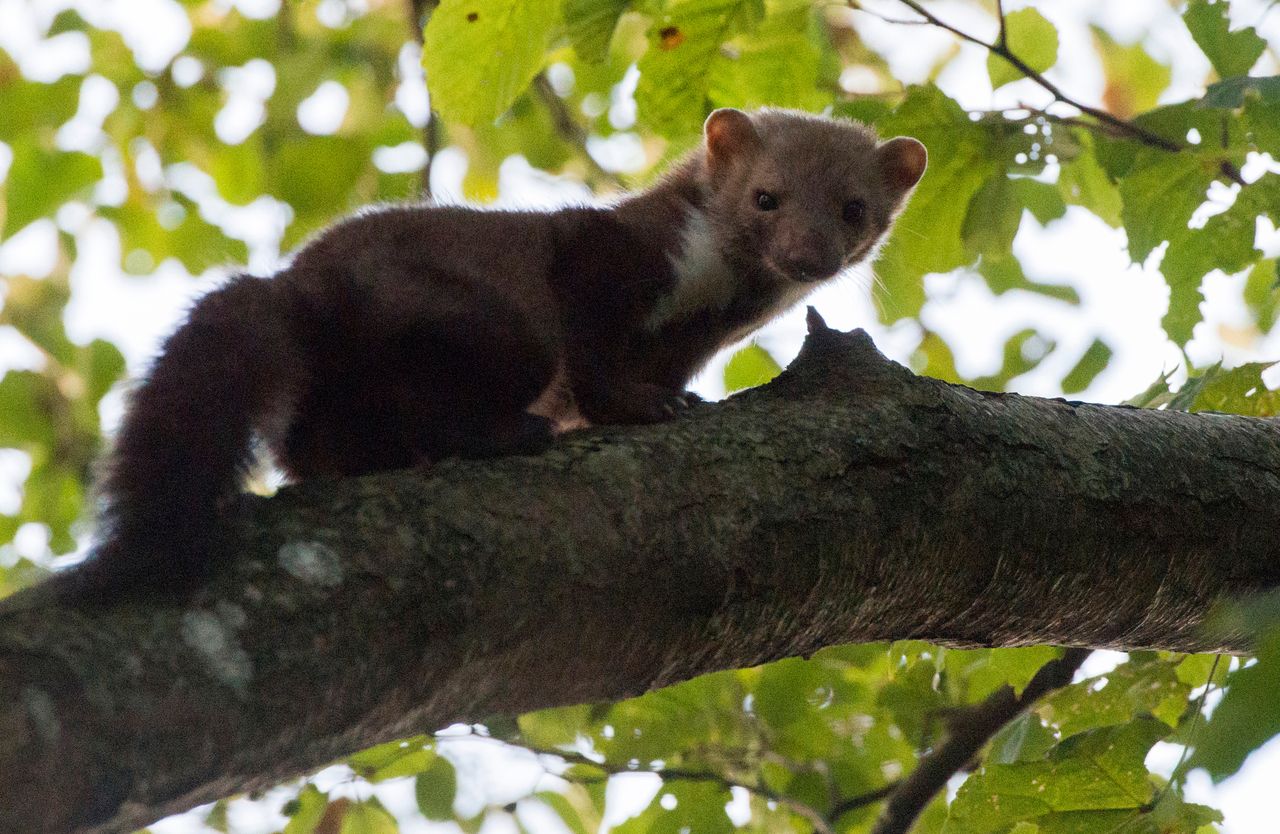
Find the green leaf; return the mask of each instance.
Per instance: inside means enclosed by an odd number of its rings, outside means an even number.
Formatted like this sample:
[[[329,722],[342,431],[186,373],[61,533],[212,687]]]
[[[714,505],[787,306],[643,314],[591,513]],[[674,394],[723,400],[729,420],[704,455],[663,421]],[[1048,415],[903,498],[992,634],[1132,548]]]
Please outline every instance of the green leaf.
[[[427,819],[437,821],[455,820],[453,805],[457,790],[455,769],[450,761],[438,755],[416,778],[415,791],[418,808]]]
[[[1082,206],[1113,227],[1119,227],[1122,222],[1122,202],[1120,193],[1115,183],[1099,161],[1095,151],[1095,144],[1092,136],[1082,132],[1076,136],[1081,149],[1075,157],[1062,162],[1058,183],[1059,192],[1068,204]]]
[[[323,818],[328,805],[328,795],[319,791],[313,784],[306,784],[296,798],[286,806],[285,811],[290,819],[282,834],[312,834]]]
[[[606,59],[610,42],[619,19],[629,4],[629,0],[564,0],[563,14],[570,41],[578,55],[585,61],[599,63]]]
[[[1241,77],[1227,78],[1208,87],[1199,104],[1204,107],[1233,110],[1244,106],[1248,100],[1260,100],[1266,102],[1273,102],[1280,98],[1280,76],[1260,77]]]
[[[30,445],[48,446],[53,444],[55,437],[52,418],[48,404],[57,393],[49,379],[39,372],[10,370],[0,380],[0,447],[26,447]]]
[[[781,373],[781,368],[769,353],[758,345],[752,344],[738,351],[727,364],[724,371],[724,384],[727,392],[731,393],[741,390],[765,384]]]
[[[689,137],[698,131],[708,109],[707,93],[711,68],[720,53],[721,45],[735,32],[758,21],[763,15],[763,4],[758,0],[674,0],[666,6],[665,13],[651,26],[648,48],[638,63],[640,74],[636,95],[639,119],[663,135],[669,137]]]
[[[1231,370],[1224,370],[1217,366],[1206,371],[1196,382],[1193,400],[1185,406],[1188,411],[1209,411],[1261,417],[1271,417],[1280,415],[1280,391],[1269,389],[1261,377],[1274,363],[1247,363]]]
[[[591,834],[580,813],[563,794],[552,791],[542,791],[533,795],[550,807],[559,817],[572,834]]]
[[[1011,764],[1042,759],[1056,742],[1055,736],[1043,723],[1035,712],[1028,712],[1006,725],[992,740],[990,752],[986,761],[990,764]]]
[[[1190,0],[1183,18],[1194,39],[1222,78],[1245,75],[1257,61],[1266,47],[1266,43],[1251,26],[1234,32],[1229,32],[1228,3],[1223,0]]]
[[[1174,154],[1154,149],[1140,151],[1129,174],[1121,181],[1120,191],[1123,202],[1122,217],[1127,234],[1130,258],[1136,263],[1142,263],[1152,251],[1164,241],[1187,238],[1190,218],[1197,208],[1205,202],[1208,186],[1218,175],[1217,163],[1190,152]]]
[[[1114,353],[1104,341],[1096,338],[1090,345],[1077,363],[1062,380],[1062,388],[1065,394],[1076,394],[1086,389],[1106,367]]]
[[[1064,738],[1101,727],[1126,724],[1136,718],[1148,714],[1155,715],[1171,727],[1175,726],[1187,706],[1190,686],[1178,679],[1173,661],[1157,660],[1130,660],[1105,675],[1078,682],[1049,695],[1036,709]]]
[[[1094,828],[1066,827],[1069,820],[1053,820],[1051,815],[1065,812],[1138,811],[1151,797],[1153,790],[1144,761],[1151,746],[1168,732],[1168,728],[1150,719],[1141,719],[1125,726],[1101,729],[1075,736],[1058,745],[1044,761],[986,765],[960,787],[949,813],[943,834],[994,834],[1006,831],[1019,821],[1036,821],[1044,832],[1046,823],[1055,831],[1108,831],[1103,819],[1122,820],[1124,815],[1092,818]]]
[[[1184,344],[1190,339],[1194,325],[1200,321],[1200,285],[1205,275],[1217,268],[1229,274],[1246,269],[1261,258],[1261,252],[1254,248],[1257,218],[1263,215],[1280,221],[1280,177],[1267,176],[1242,189],[1235,202],[1225,211],[1210,217],[1202,229],[1177,231],[1172,235],[1168,249],[1161,263],[1161,270],[1170,285],[1170,306],[1163,323],[1174,342]]]
[[[399,825],[395,818],[381,804],[376,797],[348,805],[343,816],[340,834],[399,834]]]
[[[1189,767],[1204,767],[1216,783],[1238,771],[1250,753],[1280,733],[1280,710],[1276,702],[1276,693],[1280,691],[1280,634],[1274,633],[1261,644],[1256,663],[1230,673],[1226,692],[1197,741],[1197,748],[1188,762]]]
[[[969,204],[961,230],[961,236],[970,251],[984,254],[1001,255],[1010,252],[1022,215],[1022,206],[1015,194],[1013,184],[1002,171],[990,178],[974,195]]]
[[[408,740],[390,742],[360,752],[348,759],[348,765],[368,781],[374,782],[421,773],[429,767],[437,756],[435,751],[425,746],[428,742],[427,736],[416,736]]]
[[[1102,27],[1091,26],[1094,42],[1101,56],[1106,83],[1103,93],[1103,100],[1106,110],[1122,118],[1127,118],[1154,108],[1159,98],[1171,81],[1172,72],[1169,66],[1156,60],[1146,51],[1141,42],[1125,46],[1114,41]]]
[[[1025,8],[1005,15],[1008,49],[1037,73],[1044,73],[1056,63],[1059,43],[1056,28],[1035,9]],[[989,53],[987,67],[993,89],[1025,77],[1022,71],[994,53]]]
[[[443,0],[431,16],[425,31],[423,62],[433,107],[447,120],[473,125],[494,120],[509,108],[543,66],[547,45],[560,17],[558,0]]]
[[[1255,320],[1258,331],[1262,333],[1270,332],[1277,318],[1277,309],[1280,304],[1280,260],[1274,259],[1260,260],[1249,273],[1243,296],[1244,300]]]
[[[831,99],[818,88],[823,55],[810,32],[811,6],[793,3],[772,11],[751,34],[734,39],[710,68],[707,95],[711,105],[754,109],[767,106],[820,110]]]
[[[1010,180],[1013,194],[1032,214],[1040,224],[1044,225],[1065,215],[1066,204],[1061,193],[1055,185],[1024,177]]]
[[[576,742],[580,737],[588,734],[592,725],[592,710],[590,705],[583,704],[573,706],[549,709],[521,715],[517,721],[524,740],[536,748],[546,749],[570,746]]]
[[[96,339],[87,346],[77,351],[77,369],[86,385],[86,395],[91,403],[96,404],[125,372],[125,361],[123,355],[115,345],[100,339]]]
[[[5,200],[4,224],[0,239],[7,238],[30,223],[43,217],[51,217],[59,207],[74,197],[87,194],[89,188],[102,177],[101,163],[97,157],[78,152],[47,151],[28,142],[19,141],[12,147],[13,157],[4,188]]]
[[[882,136],[910,135],[922,141],[928,149],[931,165],[893,229],[875,267],[885,286],[877,297],[882,307],[882,315],[889,321],[917,313],[924,302],[922,277],[930,272],[946,272],[973,262],[975,255],[963,241],[962,231],[972,197],[994,175],[1003,173],[1000,158],[988,135],[953,101],[935,87],[913,87],[897,110],[876,124]]]

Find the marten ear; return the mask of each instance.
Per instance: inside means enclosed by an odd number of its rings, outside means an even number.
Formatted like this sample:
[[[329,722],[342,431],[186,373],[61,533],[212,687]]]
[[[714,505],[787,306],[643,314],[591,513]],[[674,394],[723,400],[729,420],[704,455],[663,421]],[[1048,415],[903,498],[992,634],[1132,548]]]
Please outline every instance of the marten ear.
[[[704,131],[708,162],[713,173],[723,168],[725,164],[734,159],[753,153],[760,146],[760,138],[749,116],[740,110],[729,108],[721,108],[712,112],[705,122]]]
[[[921,180],[927,165],[927,152],[925,146],[916,139],[908,137],[898,137],[882,143],[877,149],[877,155],[884,180],[896,199],[900,199]]]

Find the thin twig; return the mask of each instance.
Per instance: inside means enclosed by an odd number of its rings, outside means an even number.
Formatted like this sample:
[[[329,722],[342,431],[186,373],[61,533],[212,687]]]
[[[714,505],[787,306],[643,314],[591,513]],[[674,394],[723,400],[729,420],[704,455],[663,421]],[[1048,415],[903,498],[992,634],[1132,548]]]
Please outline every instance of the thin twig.
[[[606,182],[616,189],[622,189],[625,185],[616,175],[602,168],[590,154],[587,147],[588,133],[577,121],[563,100],[556,92],[543,71],[534,76],[533,87],[543,104],[547,107],[557,131],[563,140],[574,147],[584,159],[594,180]]]
[[[431,176],[434,162],[441,145],[441,133],[438,117],[433,108],[429,108],[425,122],[422,128],[424,148],[427,157],[421,175],[421,197],[429,202],[432,198]],[[439,0],[409,0],[409,26],[413,37],[421,49],[424,48],[424,29],[427,21],[431,14],[439,4]]]
[[[832,827],[846,814],[852,811],[880,801],[892,795],[899,787],[901,783],[894,781],[878,789],[846,799],[834,805],[827,815],[827,819]]]
[[[1218,654],[1214,658],[1204,689],[1197,699],[1190,726],[1187,735],[1187,742],[1183,747],[1178,761],[1167,782],[1148,805],[1153,809],[1164,797],[1175,782],[1186,776],[1182,771],[1195,738],[1197,728],[1208,694],[1214,687],[1213,683],[1222,655]]]
[[[1007,29],[1007,22],[1002,0],[996,0],[996,11],[999,24],[999,31],[997,39],[997,46],[1007,49],[1008,44]]]
[[[1043,665],[1019,696],[1006,685],[980,703],[957,711],[948,720],[947,740],[922,758],[915,770],[894,790],[873,830],[873,834],[906,834],[922,812],[953,776],[961,771],[998,731],[1021,714],[1041,697],[1070,683],[1075,672],[1092,651],[1087,649],[1070,648],[1062,656]]]
[[[536,755],[556,757],[568,763],[598,769],[608,776],[632,774],[655,774],[665,781],[690,781],[715,783],[727,788],[739,788],[752,794],[786,807],[809,820],[819,834],[834,834],[834,831],[822,814],[808,804],[762,786],[744,783],[712,772],[677,768],[664,768],[648,770],[634,769],[595,760],[581,754],[567,751],[541,749],[515,744],[517,748],[524,749]],[[573,782],[579,780],[556,774],[560,778]]]
[[[1106,111],[1083,103],[1066,95],[1059,87],[1027,64],[1012,51],[1008,46],[1003,28],[1004,18],[1001,13],[1002,32],[996,43],[989,43],[945,22],[926,9],[916,0],[897,0],[921,16],[927,22],[945,30],[965,41],[981,47],[1002,58],[1053,96],[1055,101],[1075,108],[1123,134],[1165,151],[1175,152],[1183,149],[1183,145],[1159,135],[1135,123],[1118,117]],[[852,8],[864,11],[855,0],[848,0]]]

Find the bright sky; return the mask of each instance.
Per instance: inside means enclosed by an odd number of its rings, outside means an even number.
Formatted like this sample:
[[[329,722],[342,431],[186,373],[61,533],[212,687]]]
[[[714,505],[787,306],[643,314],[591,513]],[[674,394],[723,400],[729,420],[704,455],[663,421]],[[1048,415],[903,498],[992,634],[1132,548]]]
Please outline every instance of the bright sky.
[[[930,276],[924,323],[947,338],[962,374],[994,373],[1008,337],[1033,326],[1058,344],[1053,356],[1010,386],[1023,393],[1060,396],[1058,381],[1097,336],[1115,351],[1112,361],[1081,398],[1116,403],[1143,389],[1163,371],[1178,367],[1182,357],[1159,328],[1168,293],[1158,271],[1129,264],[1122,234],[1075,207],[1045,228],[1026,215],[1014,246],[1030,278],[1075,286],[1083,302],[1076,308],[1017,291],[996,297],[976,275]],[[109,224],[89,220],[87,208],[72,205],[60,212],[57,223],[77,236],[79,257],[72,271],[73,297],[65,318],[72,339],[108,338],[122,347],[134,372],[139,372],[195,294],[208,289],[221,271],[194,280],[171,261],[144,280],[122,274],[118,241]],[[0,0],[0,42],[29,76],[45,80],[88,69],[87,43],[75,32],[40,41],[43,25],[62,9],[74,5],[92,24],[121,29],[141,66],[159,70],[181,51],[190,32],[183,10],[172,0]],[[1176,101],[1199,94],[1210,68],[1166,0],[1045,0],[1035,4],[1060,29],[1060,61],[1048,75],[1077,98],[1099,104],[1104,80],[1089,41],[1088,23],[1100,23],[1122,42],[1133,41],[1152,18],[1161,21],[1145,41],[1150,52],[1173,67],[1173,82],[1163,100]],[[1253,756],[1240,774],[1214,789],[1202,772],[1191,776],[1187,797],[1225,810],[1227,834],[1274,834],[1280,739]],[[1198,365],[1280,358],[1280,328],[1261,341],[1242,340],[1239,329],[1248,321],[1239,296],[1243,278],[1215,275],[1206,282],[1205,316],[1188,351]],[[534,758],[498,750],[490,743],[467,737],[444,745],[460,771],[460,809],[517,798],[547,776]],[[284,209],[266,197],[241,210],[219,200],[209,179],[190,168],[161,172],[157,161],[154,176],[168,176],[199,199],[210,218],[251,241],[250,269],[267,273],[278,260]],[[921,338],[917,325],[880,326],[865,292],[866,278],[854,278],[819,291],[812,300],[833,327],[866,327],[886,354],[905,362]],[[973,109],[1049,104],[1045,93],[1029,81],[991,92],[981,48],[965,45],[938,80],[945,91]],[[950,35],[928,28],[904,29],[868,19],[859,21],[865,38],[888,55],[895,74],[903,83],[923,80],[936,58],[954,45]],[[237,141],[255,130],[275,80],[269,64],[254,62],[230,75],[231,95],[215,126],[223,141]],[[556,181],[514,157],[501,168],[500,204],[549,205],[588,198],[580,185]],[[55,226],[43,220],[0,246],[0,274],[47,274],[53,267]],[[109,83],[89,78],[80,111],[58,136],[66,147],[94,148],[116,93]],[[318,134],[335,130],[348,103],[339,85],[322,85],[297,114],[302,127]],[[277,811],[288,796],[277,791],[260,803],[234,802],[230,811],[238,831],[270,831],[284,824]],[[657,780],[637,775],[611,782],[609,821],[619,821],[651,800]],[[757,340],[785,363],[798,349],[805,327],[797,310],[769,326]],[[1280,50],[1280,9],[1268,13],[1266,0],[1233,0],[1233,23],[1254,26]],[[443,150],[433,171],[433,190],[446,200],[459,198],[466,161],[460,150]],[[438,829],[416,815],[411,786],[391,784],[375,789],[386,805],[406,818],[405,832]],[[991,36],[995,23],[966,3],[937,2],[935,13],[976,35]],[[417,56],[407,49],[401,65],[410,72],[396,102],[415,121],[427,112],[426,88],[412,73]],[[0,453],[0,510],[13,505],[27,465],[22,453]],[[0,328],[0,369],[37,366],[41,357],[13,333]],[[624,132],[607,144],[592,144],[602,163],[626,168],[637,156],[635,139]],[[387,149],[377,163],[386,169],[420,166],[420,147]],[[345,768],[330,768],[316,780],[357,797],[369,787],[350,783]],[[707,396],[721,396],[721,356],[694,386]],[[1161,743],[1148,760],[1160,772],[1172,770],[1181,748]],[[273,13],[279,0],[222,0],[255,17]],[[528,808],[520,812],[526,825],[538,831],[560,831],[564,826]],[[192,814],[153,827],[164,834],[202,830]],[[41,530],[24,530],[19,549],[37,556],[46,542]],[[1271,254],[1280,253],[1280,233],[1262,222],[1258,243]],[[104,421],[111,426],[120,416],[120,396],[104,401]],[[622,124],[633,117],[634,105],[623,97],[611,115]],[[1098,653],[1089,664],[1096,674],[1115,662],[1112,653]],[[878,0],[876,6],[892,16],[905,16],[904,8],[893,0]],[[1264,158],[1245,167],[1249,178],[1275,164]],[[1234,193],[1222,187],[1209,195],[1222,208]],[[1267,75],[1280,71],[1267,56],[1256,70]],[[0,178],[12,157],[0,143]],[[100,186],[106,195],[123,184],[109,181]],[[485,834],[507,834],[498,821]],[[730,814],[743,813],[740,796]],[[1029,4],[1010,0],[1009,10]]]

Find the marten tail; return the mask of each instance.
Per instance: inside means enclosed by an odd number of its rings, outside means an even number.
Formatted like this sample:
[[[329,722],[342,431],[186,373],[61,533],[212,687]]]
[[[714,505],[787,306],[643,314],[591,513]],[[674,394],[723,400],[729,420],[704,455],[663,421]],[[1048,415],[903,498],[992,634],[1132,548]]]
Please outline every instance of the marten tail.
[[[139,588],[188,588],[209,571],[221,552],[228,548],[222,513],[239,492],[242,475],[252,458],[252,432],[267,419],[286,419],[305,370],[277,287],[265,279],[239,275],[197,302],[183,325],[168,339],[144,383],[136,390],[100,484],[99,542],[84,564],[60,578],[62,596],[86,601],[111,599]]]

